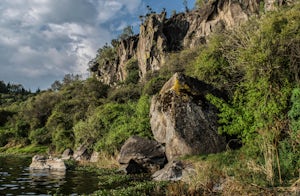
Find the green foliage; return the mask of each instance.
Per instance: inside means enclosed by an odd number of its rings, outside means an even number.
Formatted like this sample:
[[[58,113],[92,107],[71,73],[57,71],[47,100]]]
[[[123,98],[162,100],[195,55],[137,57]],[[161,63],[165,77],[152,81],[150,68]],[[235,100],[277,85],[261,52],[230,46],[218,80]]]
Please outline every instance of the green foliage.
[[[52,132],[52,145],[55,146],[55,151],[59,153],[61,153],[67,148],[72,148],[74,145],[75,138],[74,137],[74,133],[70,130],[66,130],[62,128],[58,127],[57,129]]]
[[[124,39],[122,40],[127,39],[130,37],[134,35],[134,33],[132,27],[133,26],[128,26],[124,28],[123,31],[119,37],[119,39]]]
[[[95,58],[89,62],[90,71],[94,72],[97,71],[99,66],[101,67],[109,65],[112,65],[115,61],[117,59],[117,55],[116,48],[108,45],[107,44],[102,47],[103,48],[98,49],[97,54]]]
[[[31,129],[35,129],[43,127],[46,124],[47,120],[56,104],[61,100],[61,97],[58,93],[54,92],[46,91],[46,92],[41,93],[34,97],[33,97],[26,102],[26,106],[25,107],[22,111],[19,118],[23,119],[29,124]]]
[[[205,4],[206,2],[207,4],[208,0],[196,0],[195,3],[195,7],[198,8],[202,8]]]
[[[150,101],[150,96],[142,96],[137,102],[119,103],[109,103],[102,105],[95,109],[93,113],[85,120],[80,121],[74,126],[73,131],[75,135],[76,145],[96,143],[96,148],[99,150],[108,152],[113,153],[119,149],[126,139],[133,135],[139,135],[145,137],[151,137],[150,121],[149,117]]]
[[[137,175],[127,175],[121,174],[113,173],[109,175],[101,175],[99,178],[100,182],[99,184],[101,188],[101,189],[93,193],[96,195],[160,195],[164,193],[166,186],[170,183],[166,182],[156,182],[149,180],[149,176],[141,174]]]
[[[300,88],[294,88],[292,92],[291,101],[292,105],[290,111],[288,113],[289,117],[291,121],[291,129],[294,131],[299,132],[300,130]]]
[[[162,76],[158,75],[160,76],[152,77],[149,81],[148,80],[144,86],[142,94],[145,94],[151,96],[157,94],[163,86],[167,81],[169,78]]]
[[[107,123],[102,123],[108,125],[105,127],[109,130],[103,136],[97,143],[97,148],[100,150],[104,150],[110,153],[116,152],[114,151],[119,150],[121,146],[131,135],[139,135],[143,137],[151,137],[150,120],[148,114],[149,114],[150,100],[148,96],[142,96],[137,103],[118,104],[108,105],[111,108],[106,108],[106,110],[101,112],[105,114],[104,120],[105,119]]]
[[[51,141],[51,134],[47,129],[46,127],[42,127],[44,128],[40,128],[35,130],[30,131],[29,137],[29,141],[30,140],[32,144],[45,145],[50,143]]]
[[[14,134],[10,131],[5,129],[0,129],[0,147],[2,147],[6,145],[9,141],[9,139],[13,138]]]
[[[0,152],[4,150],[5,150],[5,153],[10,154],[23,154],[27,155],[32,154],[45,154],[48,148],[47,146],[33,145],[28,145],[26,146],[17,146],[6,148],[8,149],[3,148],[1,149],[0,147]]]
[[[294,21],[300,21],[299,15],[300,7],[299,5],[291,9],[269,14],[259,21],[251,21],[241,28],[230,31],[220,37],[221,41],[216,43],[213,38],[213,44],[204,49],[195,63],[197,77],[227,91],[230,99],[226,101],[208,94],[207,98],[220,109],[219,132],[234,135],[242,139],[245,151],[248,158],[250,171],[253,175],[252,182],[265,186],[274,186],[298,177],[295,168],[299,168],[299,133],[298,129],[299,113],[298,103],[299,97],[299,90],[294,88],[299,85],[299,55],[294,55],[300,53],[299,47],[300,33],[299,23]],[[289,101],[290,96],[292,104],[290,109]],[[287,122],[290,117],[290,130]]]
[[[226,37],[221,35],[214,35],[211,39],[209,44],[199,49],[201,51],[194,61],[194,67],[190,67],[187,71],[187,73],[220,89],[226,91],[231,94],[234,90],[237,83],[240,79],[242,72],[234,67],[230,65],[224,53],[224,49],[222,47],[222,43],[225,41]]]
[[[287,137],[280,143],[279,148],[279,156],[281,164],[282,176],[285,182],[294,178],[297,178],[299,174],[297,170],[294,168],[300,168],[300,153],[299,155],[300,147],[300,90],[299,88],[295,88],[292,92],[291,101],[291,107],[288,113],[288,115],[290,119],[290,130],[286,133]]]
[[[225,35],[221,44],[219,44],[211,50],[207,50],[199,56],[202,57],[196,63],[200,72],[198,76],[214,84],[219,79],[221,89],[224,82],[235,88],[224,88],[231,90],[232,99],[228,102],[220,100],[217,98],[211,98],[212,102],[220,109],[220,121],[223,125],[220,129],[221,133],[237,134],[242,138],[244,142],[251,142],[259,134],[257,130],[266,130],[270,127],[278,120],[283,120],[287,118],[286,112],[288,108],[288,101],[291,94],[291,89],[299,82],[297,80],[299,72],[295,74],[293,70],[298,69],[299,64],[294,61],[299,61],[297,56],[285,57],[292,49],[286,43],[299,43],[300,39],[300,34],[299,25],[294,22],[296,18],[300,19],[298,14],[299,10],[299,6],[287,12],[272,13],[258,22],[251,21],[246,25],[240,29]],[[248,29],[254,29],[254,33],[249,34]]]
[[[8,121],[8,120],[12,115],[13,117],[14,112],[9,111],[5,110],[1,110],[0,108],[0,127],[5,125]]]
[[[126,68],[127,76],[125,80],[125,84],[131,84],[129,83],[137,84],[139,80],[140,76],[139,78],[139,68],[137,59],[133,58],[131,58],[126,64]]]
[[[129,85],[120,86],[110,89],[110,91],[108,93],[108,100],[120,103],[125,103],[131,100],[131,101],[135,101],[139,99],[141,92],[140,88],[142,88],[138,85],[132,84],[127,84]]]

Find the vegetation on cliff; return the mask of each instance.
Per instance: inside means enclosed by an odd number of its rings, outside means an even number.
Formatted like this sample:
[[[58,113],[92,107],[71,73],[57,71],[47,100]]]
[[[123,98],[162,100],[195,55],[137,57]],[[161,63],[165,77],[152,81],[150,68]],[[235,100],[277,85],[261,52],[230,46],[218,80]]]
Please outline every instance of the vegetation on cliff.
[[[0,122],[0,151],[4,151],[14,146],[40,145],[49,147],[49,152],[61,152],[67,147],[73,148],[82,144],[89,145],[91,149],[101,150],[113,155],[119,150],[124,141],[132,135],[137,135],[152,138],[149,121],[149,108],[151,96],[159,91],[166,80],[175,72],[179,71],[208,83],[224,92],[226,100],[209,95],[207,97],[219,110],[220,134],[228,135],[241,143],[242,147],[234,151],[230,149],[222,154],[188,158],[199,166],[197,178],[187,186],[183,184],[176,184],[177,192],[194,193],[208,193],[214,190],[214,186],[226,178],[227,193],[243,194],[248,193],[252,189],[263,193],[275,191],[282,191],[286,186],[299,187],[300,151],[300,18],[300,6],[298,2],[292,6],[283,8],[278,11],[252,18],[245,24],[239,27],[210,36],[208,44],[199,46],[195,49],[188,49],[167,55],[165,65],[159,70],[148,73],[144,79],[140,80],[138,67],[134,59],[130,60],[126,67],[127,79],[114,86],[109,86],[99,81],[96,76],[83,80],[75,76],[67,75],[63,81],[54,83],[51,89],[34,94],[21,91],[22,96],[16,100],[20,92],[1,91]],[[97,66],[115,60],[116,45],[101,48],[96,59]],[[17,95],[6,99],[11,93]],[[169,186],[170,192],[176,186]],[[283,189],[272,189],[279,186]]]

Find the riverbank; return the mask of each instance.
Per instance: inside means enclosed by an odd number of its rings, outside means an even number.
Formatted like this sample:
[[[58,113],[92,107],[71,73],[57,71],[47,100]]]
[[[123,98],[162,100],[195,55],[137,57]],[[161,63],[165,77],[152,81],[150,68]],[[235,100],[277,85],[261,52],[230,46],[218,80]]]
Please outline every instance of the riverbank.
[[[190,156],[180,159],[186,163],[192,164],[195,169],[196,173],[187,180],[175,182],[156,182],[152,180],[150,174],[145,174],[127,175],[118,170],[118,166],[115,158],[105,154],[101,154],[98,162],[94,163],[85,162],[65,161],[68,168],[66,175],[60,175],[48,173],[33,174],[28,171],[29,164],[33,154],[39,152],[43,154],[47,152],[46,147],[38,146],[29,146],[21,148],[16,148],[5,151],[1,151],[0,158],[8,157],[12,160],[18,160],[22,159],[24,161],[12,161],[9,163],[18,162],[24,165],[18,166],[24,170],[28,180],[38,176],[49,177],[50,181],[60,185],[53,190],[49,190],[44,194],[71,194],[65,190],[75,189],[82,194],[105,195],[210,195],[214,194],[231,195],[239,195],[260,194],[264,195],[275,194],[279,194],[297,195],[299,192],[299,179],[295,178],[287,183],[280,186],[269,186],[264,183],[264,179],[260,172],[262,171],[254,171],[254,166],[250,167],[253,163],[245,158],[243,149],[232,151],[228,151],[218,154],[198,156]],[[86,187],[84,183],[93,184],[93,192],[84,192],[83,188],[78,189],[75,187]],[[35,186],[39,186],[38,181],[42,178],[37,178],[34,182]],[[74,178],[75,173],[84,176]],[[0,174],[5,176],[7,171],[1,171]],[[42,181],[45,185],[48,182]],[[90,180],[85,180],[87,176]],[[93,177],[93,182],[89,178]],[[53,188],[52,185],[47,188]],[[15,187],[8,187],[13,189]]]

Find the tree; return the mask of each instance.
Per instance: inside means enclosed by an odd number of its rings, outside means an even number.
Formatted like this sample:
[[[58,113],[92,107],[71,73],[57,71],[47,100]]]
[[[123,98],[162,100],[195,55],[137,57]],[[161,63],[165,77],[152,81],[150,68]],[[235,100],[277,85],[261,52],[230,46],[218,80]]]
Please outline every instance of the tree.
[[[62,86],[62,83],[60,81],[56,80],[51,86],[51,90],[56,91],[60,90]]]
[[[4,81],[0,81],[0,93],[7,93],[8,91],[7,87]]]
[[[127,39],[135,34],[134,33],[132,27],[133,26],[128,26],[124,28],[122,33],[119,37],[119,39],[123,40],[126,39]]]
[[[190,11],[189,10],[187,0],[183,0],[183,4],[186,12]]]

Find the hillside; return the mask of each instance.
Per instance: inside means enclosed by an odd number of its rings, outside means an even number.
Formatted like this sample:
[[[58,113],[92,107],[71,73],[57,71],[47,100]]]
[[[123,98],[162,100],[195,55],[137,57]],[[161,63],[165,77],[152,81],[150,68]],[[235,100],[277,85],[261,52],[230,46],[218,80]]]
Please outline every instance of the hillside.
[[[15,100],[1,101],[8,93],[1,92],[0,113],[0,152],[38,152],[47,148],[47,153],[56,154],[63,152],[67,148],[87,147],[89,154],[93,151],[101,152],[104,158],[108,156],[116,157],[125,141],[133,135],[155,140],[165,144],[170,158],[180,155],[187,155],[184,160],[194,165],[197,174],[191,181],[172,184],[167,190],[189,195],[221,193],[227,195],[268,194],[299,194],[300,143],[300,1],[275,1],[262,1],[256,0],[234,1],[228,0],[222,1],[214,0],[207,3],[199,2],[200,8],[166,18],[166,13],[152,13],[144,17],[138,35],[127,36],[99,49],[97,55],[89,64],[92,77],[82,81],[79,76],[66,75],[62,82],[56,81],[49,90],[27,95]],[[160,135],[156,133],[173,128],[183,131],[173,140],[189,139],[184,145],[189,153],[181,152],[176,143],[166,144],[165,139],[167,132]],[[196,127],[204,131],[205,135],[209,135],[213,130],[221,136],[211,136],[218,141],[214,143],[206,142],[211,146],[216,144],[215,150],[201,149],[206,140],[196,141],[202,135],[195,132],[195,137],[187,134]],[[197,116],[203,119],[199,124]],[[215,187],[222,186],[219,190]]]

